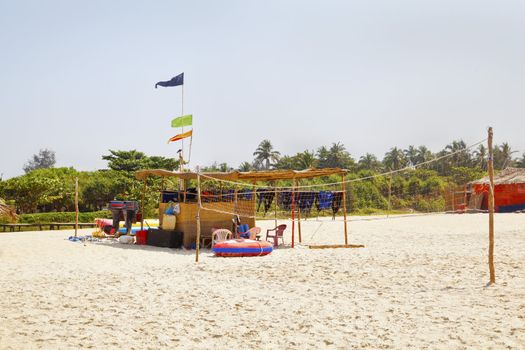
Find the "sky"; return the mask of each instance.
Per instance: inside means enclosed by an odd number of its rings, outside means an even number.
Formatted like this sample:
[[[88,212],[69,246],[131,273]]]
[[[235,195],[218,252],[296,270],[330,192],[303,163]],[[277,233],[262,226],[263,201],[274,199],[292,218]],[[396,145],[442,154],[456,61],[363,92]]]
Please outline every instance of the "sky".
[[[436,152],[453,140],[463,139],[469,145],[485,138],[488,126],[494,127],[495,143],[507,142],[521,155],[525,150],[523,127],[525,103],[525,1],[463,1],[451,0],[429,1],[382,0],[344,1],[248,1],[16,1],[0,0],[0,172],[4,179],[23,174],[23,165],[43,147],[56,151],[57,166],[71,166],[80,170],[97,170],[108,164],[100,157],[112,150],[136,149],[150,155],[174,157],[181,143],[167,144],[167,139],[181,131],[170,127],[170,121],[182,113],[195,115],[190,167],[225,162],[234,167],[253,158],[253,153],[262,139],[269,139],[277,151],[289,155],[341,141],[356,160],[368,151],[381,158],[392,146],[425,145]],[[183,112],[181,87],[154,89],[155,82],[169,79],[183,71],[185,75]]]

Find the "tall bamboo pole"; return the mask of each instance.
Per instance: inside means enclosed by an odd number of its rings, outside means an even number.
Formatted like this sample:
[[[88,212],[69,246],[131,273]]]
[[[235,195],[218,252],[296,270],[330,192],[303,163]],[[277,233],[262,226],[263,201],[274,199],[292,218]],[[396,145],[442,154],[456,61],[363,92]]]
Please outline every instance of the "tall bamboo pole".
[[[254,179],[253,182],[252,194],[254,206],[253,209],[254,217],[254,221],[256,220],[257,216],[257,195],[256,182]]]
[[[298,235],[299,243],[302,243],[302,239],[301,224],[301,207],[300,205],[297,212],[298,214]],[[297,180],[294,180],[294,186],[297,187]]]
[[[294,248],[295,238],[295,177],[293,180],[292,193],[291,212],[292,226],[292,230],[291,247]]]
[[[184,191],[183,194],[183,198],[184,204],[186,201],[186,197],[185,190],[184,181],[181,176],[181,178],[179,178],[179,189],[180,191]],[[182,174],[183,170],[184,160],[183,155],[183,151],[182,149],[179,153],[179,170]],[[179,201],[180,203],[180,198]]]
[[[275,227],[277,227],[277,205],[278,201],[277,194],[277,187],[275,181],[274,184],[274,198],[275,206],[274,215]]]
[[[184,84],[182,84],[181,87],[181,118],[184,114]],[[184,139],[182,139],[182,144],[181,142],[182,149],[181,154],[181,158],[183,158],[184,152]],[[181,128],[181,133],[184,133],[184,125],[182,125]],[[180,171],[182,172],[183,170],[183,163],[181,163]]]
[[[76,177],[75,180],[75,237],[77,237],[78,228],[79,216],[78,197],[78,177]]]
[[[165,177],[162,177],[161,180],[159,194],[159,201],[158,208],[162,207],[161,206],[162,200],[162,196],[165,186]],[[142,226],[143,226],[141,223],[141,230],[143,229]],[[160,213],[159,214],[160,216]]]
[[[200,177],[200,170],[198,166],[197,168],[197,191],[198,207],[196,219],[197,226],[196,247],[196,254],[195,261],[198,262],[199,260],[200,241],[201,231],[200,211],[201,211],[201,198]]]
[[[346,204],[346,198],[345,181],[345,177],[343,172],[342,177],[342,189],[343,193],[342,197],[343,205],[344,227],[345,237],[345,245],[348,245],[348,237],[347,222],[347,218],[346,211],[347,213]]]
[[[143,230],[144,222],[144,209],[145,203],[144,205],[145,199],[145,195],[147,187],[147,176],[146,176],[143,181],[143,186],[141,196],[141,231]],[[162,219],[162,213],[159,213],[159,215]]]
[[[489,208],[489,257],[488,255],[489,265],[490,279],[489,286],[495,283],[494,253],[494,179],[493,156],[493,131],[492,127],[489,127],[488,132],[488,153],[489,151],[488,168],[489,178],[490,182],[489,187],[489,196],[488,200]]]

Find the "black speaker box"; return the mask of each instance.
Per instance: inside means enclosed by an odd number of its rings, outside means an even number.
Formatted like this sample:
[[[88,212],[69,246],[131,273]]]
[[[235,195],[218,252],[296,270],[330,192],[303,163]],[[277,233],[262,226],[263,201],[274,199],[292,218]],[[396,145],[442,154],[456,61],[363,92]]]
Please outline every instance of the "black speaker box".
[[[157,229],[150,228],[148,231],[147,240],[147,245],[155,246],[160,247],[177,248],[181,248],[183,241],[183,234],[182,232]]]

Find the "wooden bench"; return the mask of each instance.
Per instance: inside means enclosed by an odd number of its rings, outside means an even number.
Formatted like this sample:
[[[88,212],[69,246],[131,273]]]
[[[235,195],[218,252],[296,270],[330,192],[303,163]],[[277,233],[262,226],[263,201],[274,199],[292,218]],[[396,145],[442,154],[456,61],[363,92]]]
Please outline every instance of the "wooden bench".
[[[20,232],[22,228],[34,227],[42,231],[44,227],[49,227],[49,230],[61,229],[63,227],[70,227],[74,228],[76,223],[13,223],[8,224],[0,224],[0,228],[1,226],[3,232],[9,231],[12,232],[18,231]],[[92,228],[96,227],[96,223],[78,223],[78,228]]]
[[[3,232],[6,232],[8,229],[10,232],[14,232],[18,227],[18,231],[21,231],[21,228],[24,227],[38,227],[40,231],[41,229],[42,231],[42,224],[32,224],[25,223],[21,224],[0,224],[1,227],[2,225]]]
[[[50,223],[46,225],[49,225],[50,230],[60,229],[63,227],[70,227],[74,228],[75,227],[75,223]],[[92,228],[96,227],[96,223],[78,223],[78,227],[81,229],[82,228]]]

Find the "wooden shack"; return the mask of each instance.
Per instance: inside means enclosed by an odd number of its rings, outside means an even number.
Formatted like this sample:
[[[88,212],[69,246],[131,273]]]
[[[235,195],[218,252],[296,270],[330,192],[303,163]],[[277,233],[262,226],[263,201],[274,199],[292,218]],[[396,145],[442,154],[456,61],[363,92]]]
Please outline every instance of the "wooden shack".
[[[525,169],[521,168],[513,168],[509,167],[497,173],[494,179],[494,188],[495,212],[513,212],[525,210]],[[481,210],[488,210],[489,178],[485,177],[468,184],[466,192],[468,197],[468,209]]]

